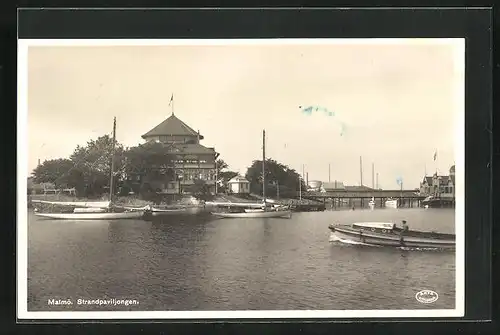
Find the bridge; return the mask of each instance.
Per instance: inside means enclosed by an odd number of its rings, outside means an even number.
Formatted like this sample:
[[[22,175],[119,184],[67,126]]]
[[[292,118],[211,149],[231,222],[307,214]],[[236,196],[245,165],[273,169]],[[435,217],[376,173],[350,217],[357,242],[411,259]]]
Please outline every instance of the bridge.
[[[426,198],[426,195],[420,195],[417,191],[413,190],[358,190],[354,191],[348,190],[334,190],[336,191],[318,192],[302,192],[302,197],[311,198],[345,198],[350,199],[379,198],[405,198],[418,200],[422,200]],[[297,196],[299,196],[300,192],[297,192]]]

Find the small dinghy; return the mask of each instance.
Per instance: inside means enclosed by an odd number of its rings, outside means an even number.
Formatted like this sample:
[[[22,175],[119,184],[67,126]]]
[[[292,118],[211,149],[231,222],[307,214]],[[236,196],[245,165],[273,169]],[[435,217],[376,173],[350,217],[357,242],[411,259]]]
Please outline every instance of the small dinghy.
[[[451,234],[432,232],[409,230],[405,220],[402,227],[397,227],[395,223],[377,222],[364,222],[354,223],[347,225],[329,225],[329,229],[335,234],[338,239],[373,245],[382,246],[417,248],[428,248],[451,249],[455,249],[455,235]]]

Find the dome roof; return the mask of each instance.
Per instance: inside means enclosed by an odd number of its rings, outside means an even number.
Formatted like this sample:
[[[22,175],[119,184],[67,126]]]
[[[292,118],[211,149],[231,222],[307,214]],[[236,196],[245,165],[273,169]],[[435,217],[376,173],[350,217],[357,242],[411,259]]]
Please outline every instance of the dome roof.
[[[454,174],[455,172],[455,165],[452,165],[449,170],[450,175],[451,174]]]

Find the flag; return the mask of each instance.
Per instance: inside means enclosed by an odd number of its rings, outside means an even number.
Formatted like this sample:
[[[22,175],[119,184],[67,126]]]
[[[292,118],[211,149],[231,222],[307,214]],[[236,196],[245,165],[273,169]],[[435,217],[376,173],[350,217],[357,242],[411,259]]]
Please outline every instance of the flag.
[[[433,157],[433,160],[436,161],[437,157],[437,150],[436,150]]]
[[[173,94],[172,92],[171,98],[169,102],[169,107],[173,101]]]
[[[403,181],[402,178],[403,177],[398,177],[396,181],[399,186],[401,186]]]

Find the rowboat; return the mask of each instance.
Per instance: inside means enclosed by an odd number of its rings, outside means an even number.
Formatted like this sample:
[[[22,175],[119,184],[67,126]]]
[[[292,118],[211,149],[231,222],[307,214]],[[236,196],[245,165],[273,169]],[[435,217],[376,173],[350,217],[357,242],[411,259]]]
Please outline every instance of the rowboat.
[[[386,222],[359,222],[346,225],[336,225],[332,224],[328,227],[336,237],[341,241],[346,241],[379,246],[403,247],[414,248],[428,248],[451,249],[455,249],[455,234],[450,234],[424,231],[408,230],[398,227],[394,223]]]

